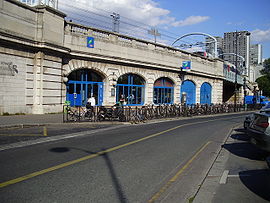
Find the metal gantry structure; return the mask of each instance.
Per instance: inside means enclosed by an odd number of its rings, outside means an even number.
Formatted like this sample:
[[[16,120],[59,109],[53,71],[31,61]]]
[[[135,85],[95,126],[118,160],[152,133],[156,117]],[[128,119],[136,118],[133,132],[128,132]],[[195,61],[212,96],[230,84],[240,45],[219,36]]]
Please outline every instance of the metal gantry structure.
[[[214,57],[216,58],[218,57],[217,46],[217,39],[211,35],[206,33],[198,32],[193,32],[195,33],[190,33],[183,35],[177,39],[172,43],[172,45],[173,47],[175,43],[188,36],[197,35],[201,35],[209,37],[212,39],[213,39],[214,47]]]
[[[224,54],[219,54],[218,57],[225,55],[230,55],[238,57],[242,60],[242,65],[241,63],[242,67],[244,67],[244,73],[245,77],[247,73],[246,71],[245,62],[245,58],[243,56],[233,53],[222,53]]]

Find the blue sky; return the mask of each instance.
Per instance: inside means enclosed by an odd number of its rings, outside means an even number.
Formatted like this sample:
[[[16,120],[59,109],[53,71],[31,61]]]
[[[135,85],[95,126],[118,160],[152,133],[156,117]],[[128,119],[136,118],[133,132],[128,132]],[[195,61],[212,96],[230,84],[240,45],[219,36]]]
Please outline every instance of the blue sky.
[[[83,9],[87,8],[90,9],[94,8],[96,12],[100,12],[100,14],[110,16],[110,13],[114,12],[119,13],[121,17],[120,24],[127,18],[150,26],[155,27],[161,31],[172,36],[176,38],[188,33],[197,32],[201,32],[209,34],[213,36],[219,36],[223,37],[223,33],[226,32],[242,31],[246,30],[252,33],[251,36],[252,44],[259,43],[263,45],[263,58],[270,58],[270,0],[225,0],[227,1],[215,0],[147,0],[59,0],[59,4],[65,7],[64,11],[68,12],[71,7],[77,6]],[[166,44],[165,35],[158,38],[157,40]],[[70,1],[70,4],[66,3]]]
[[[222,1],[206,0],[202,1],[198,0],[183,0],[178,1],[168,0],[158,0],[159,6],[170,11],[170,15],[178,19],[184,19],[190,16],[206,16],[210,18],[200,23],[179,27],[171,27],[170,30],[175,33],[180,33],[180,35],[192,32],[204,32],[216,36],[223,36],[223,32],[229,32],[245,30],[252,32],[252,43],[259,43],[263,45],[263,58],[270,58],[270,0],[230,0]]]

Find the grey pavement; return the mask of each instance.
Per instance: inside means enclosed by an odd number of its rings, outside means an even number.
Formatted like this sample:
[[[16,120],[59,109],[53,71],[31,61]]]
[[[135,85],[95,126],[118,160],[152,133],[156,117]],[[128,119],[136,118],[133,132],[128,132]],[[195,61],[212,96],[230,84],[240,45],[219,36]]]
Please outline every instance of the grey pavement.
[[[51,114],[29,115],[18,115],[0,116],[0,151],[3,150],[27,146],[34,144],[47,142],[79,136],[83,136],[85,134],[91,134],[98,131],[106,129],[111,129],[116,128],[121,126],[125,123],[115,121],[115,122],[108,121],[104,122],[81,122],[63,123],[63,114],[59,113],[60,114]]]
[[[249,203],[258,202],[262,203],[270,201],[270,171],[267,165],[266,160],[269,153],[262,151],[251,144],[248,137],[242,128],[239,126],[240,128],[234,130],[222,147],[212,166],[204,180],[192,203],[203,203],[207,202],[220,203],[225,203],[229,202],[234,203],[242,202]]]
[[[22,115],[16,115],[0,116],[0,127],[14,126],[17,125],[35,125],[54,124],[62,124],[63,122],[63,114],[59,113],[60,114],[48,114]]]

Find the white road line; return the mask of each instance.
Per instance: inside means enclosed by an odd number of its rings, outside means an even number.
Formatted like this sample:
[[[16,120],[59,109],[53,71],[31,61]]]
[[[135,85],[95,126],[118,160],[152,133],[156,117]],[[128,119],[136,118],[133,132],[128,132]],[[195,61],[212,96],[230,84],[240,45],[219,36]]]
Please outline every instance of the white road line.
[[[234,175],[228,175],[228,178],[233,178],[237,177],[235,178],[243,177],[247,177],[251,176],[248,174],[242,175],[244,174],[239,175],[241,174],[238,174]]]
[[[226,184],[228,175],[229,174],[229,170],[224,170],[223,174],[222,175],[220,180],[220,184]]]

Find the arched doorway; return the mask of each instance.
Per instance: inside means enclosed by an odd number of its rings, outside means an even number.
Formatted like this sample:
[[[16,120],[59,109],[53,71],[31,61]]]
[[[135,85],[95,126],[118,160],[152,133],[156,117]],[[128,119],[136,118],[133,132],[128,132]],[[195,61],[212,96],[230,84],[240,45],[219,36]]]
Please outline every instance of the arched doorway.
[[[196,102],[196,86],[193,82],[189,80],[185,80],[185,82],[184,80],[181,86],[181,90],[180,95],[181,103],[186,103],[188,105],[195,104]]]
[[[203,104],[211,104],[212,88],[210,84],[206,82],[204,82],[201,87],[200,90],[200,103]]]
[[[102,77],[97,73],[91,70],[87,69],[80,69],[70,73],[68,77],[67,88],[67,100],[70,101],[70,105],[73,106],[85,106],[89,97],[94,96],[96,101],[96,105],[102,105],[103,99],[103,86]]]
[[[154,91],[153,100],[154,104],[172,104],[173,102],[174,89],[174,85],[173,81],[172,81],[168,78],[163,77],[158,79],[157,79],[154,84]]]
[[[125,99],[125,105],[143,105],[144,101],[144,96],[145,82],[143,78],[138,75],[134,74],[127,74],[120,76],[117,82],[116,91],[116,102],[118,103],[120,99],[120,98],[122,95]]]

